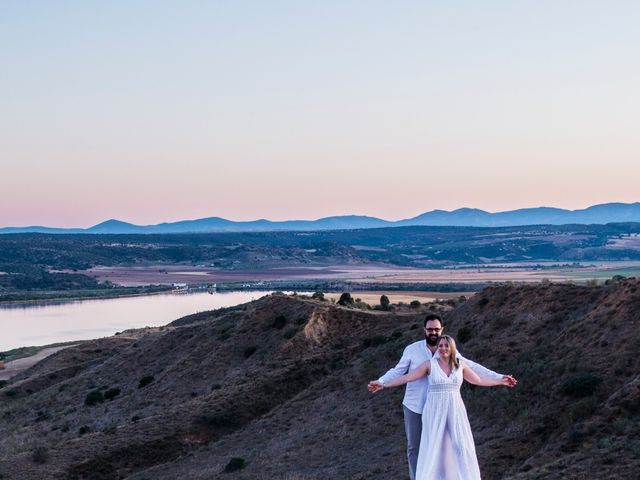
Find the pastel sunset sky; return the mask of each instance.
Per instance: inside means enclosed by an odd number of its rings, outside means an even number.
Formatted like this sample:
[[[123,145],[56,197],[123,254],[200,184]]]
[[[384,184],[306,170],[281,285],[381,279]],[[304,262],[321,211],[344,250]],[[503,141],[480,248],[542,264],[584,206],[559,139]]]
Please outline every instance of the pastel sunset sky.
[[[640,2],[571,0],[499,1],[300,1],[34,1],[0,3],[0,226],[46,225],[87,227],[112,217],[140,224],[215,216],[233,219],[313,219],[329,215],[364,214],[392,220],[407,218],[429,210],[473,207],[494,211],[546,205],[574,209],[598,203],[640,201]]]

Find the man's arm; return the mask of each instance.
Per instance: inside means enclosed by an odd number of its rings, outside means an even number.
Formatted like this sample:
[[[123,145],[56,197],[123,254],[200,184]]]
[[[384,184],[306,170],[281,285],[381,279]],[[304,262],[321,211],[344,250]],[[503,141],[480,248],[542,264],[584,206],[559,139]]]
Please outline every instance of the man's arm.
[[[409,351],[409,347],[406,347],[401,358],[397,364],[378,379],[378,381],[384,384],[388,383],[388,382],[408,373],[411,362]]]

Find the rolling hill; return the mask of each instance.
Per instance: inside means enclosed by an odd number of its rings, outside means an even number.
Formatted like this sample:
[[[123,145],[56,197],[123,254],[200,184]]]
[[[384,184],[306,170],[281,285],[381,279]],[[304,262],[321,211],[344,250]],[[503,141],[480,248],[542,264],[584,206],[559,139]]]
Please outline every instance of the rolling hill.
[[[0,479],[205,479],[211,478],[293,480],[402,478],[406,473],[401,413],[401,389],[369,395],[365,384],[394,364],[405,345],[420,338],[419,324],[425,312],[445,308],[434,304],[388,312],[354,309],[299,296],[272,295],[238,307],[184,317],[161,329],[126,332],[58,352],[0,389]],[[514,389],[465,387],[464,392],[484,479],[530,479],[633,478],[640,466],[640,375],[640,328],[640,280],[629,279],[598,286],[551,284],[532,286],[503,285],[487,288],[446,313],[447,330],[459,339],[463,354],[495,370],[516,375],[521,384]]]

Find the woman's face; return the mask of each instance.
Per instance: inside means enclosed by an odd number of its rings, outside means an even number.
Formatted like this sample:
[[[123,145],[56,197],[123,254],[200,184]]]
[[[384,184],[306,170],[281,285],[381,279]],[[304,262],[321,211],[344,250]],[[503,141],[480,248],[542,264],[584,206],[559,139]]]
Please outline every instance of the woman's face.
[[[438,347],[438,352],[441,358],[446,359],[450,356],[450,348],[449,344],[447,340],[444,339],[439,342]]]

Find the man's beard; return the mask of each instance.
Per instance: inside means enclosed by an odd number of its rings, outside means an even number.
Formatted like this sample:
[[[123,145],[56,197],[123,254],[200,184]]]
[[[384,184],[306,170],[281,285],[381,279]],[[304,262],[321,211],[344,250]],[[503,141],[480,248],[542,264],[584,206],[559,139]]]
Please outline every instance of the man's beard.
[[[437,335],[425,335],[425,338],[428,345],[432,346],[436,346],[438,342],[439,336]]]

